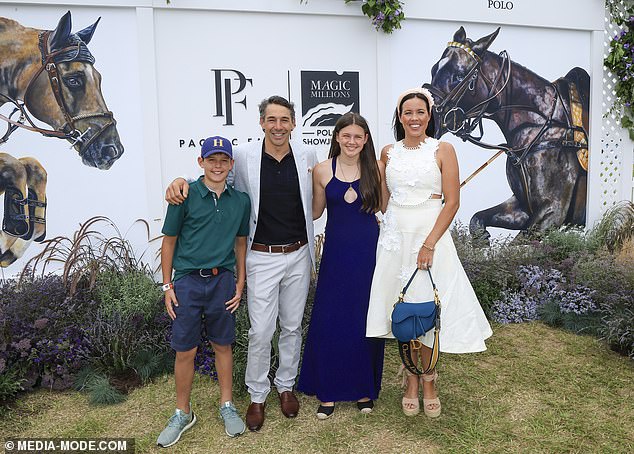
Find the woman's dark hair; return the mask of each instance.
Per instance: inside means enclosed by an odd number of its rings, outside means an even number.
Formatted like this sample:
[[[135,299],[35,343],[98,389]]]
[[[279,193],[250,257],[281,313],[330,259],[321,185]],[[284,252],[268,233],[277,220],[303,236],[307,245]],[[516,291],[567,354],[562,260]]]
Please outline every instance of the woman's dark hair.
[[[362,210],[369,212],[375,212],[379,210],[381,206],[381,187],[380,176],[376,158],[376,154],[371,134],[366,120],[360,114],[353,112],[348,112],[340,117],[336,123],[333,132],[330,149],[328,157],[334,159],[341,154],[341,148],[336,138],[340,131],[344,128],[351,125],[357,125],[361,127],[368,138],[359,156],[360,166],[360,183],[359,187],[362,201]]]
[[[433,114],[433,109],[429,109],[429,100],[421,93],[410,93],[404,96],[401,100],[395,111],[393,121],[393,127],[394,135],[397,141],[404,139],[405,135],[404,128],[399,118],[404,102],[413,98],[418,98],[424,101],[428,111],[430,114],[430,118],[425,133],[428,137],[434,137],[435,133],[435,122]]]

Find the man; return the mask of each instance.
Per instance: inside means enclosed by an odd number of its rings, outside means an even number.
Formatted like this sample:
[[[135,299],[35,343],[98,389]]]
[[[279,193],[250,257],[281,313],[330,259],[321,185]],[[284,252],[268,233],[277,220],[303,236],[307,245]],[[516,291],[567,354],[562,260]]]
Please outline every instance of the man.
[[[279,96],[272,96],[259,104],[260,124],[264,132],[264,140],[238,146],[234,151],[235,188],[248,194],[251,199],[250,230],[246,263],[247,271],[247,294],[250,323],[248,353],[245,380],[251,399],[245,420],[250,431],[258,431],[264,423],[266,399],[270,391],[269,374],[271,343],[278,319],[280,327],[278,347],[280,364],[273,381],[279,394],[282,413],[289,419],[298,415],[299,403],[293,392],[301,348],[301,324],[309,286],[311,268],[314,264],[314,234],[312,218],[312,169],[317,162],[315,151],[298,143],[291,143],[290,136],[295,126],[294,104]],[[183,179],[176,179],[167,189],[166,198],[169,203],[180,203],[187,197],[188,185]]]

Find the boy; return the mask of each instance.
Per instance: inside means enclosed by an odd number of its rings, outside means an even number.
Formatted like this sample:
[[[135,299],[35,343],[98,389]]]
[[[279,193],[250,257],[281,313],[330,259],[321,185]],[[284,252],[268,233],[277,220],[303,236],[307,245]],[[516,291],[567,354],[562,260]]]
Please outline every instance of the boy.
[[[208,339],[213,347],[220,391],[220,414],[224,422],[226,434],[232,437],[242,434],[246,429],[232,402],[232,344],[235,339],[235,311],[239,306],[246,279],[245,264],[247,237],[249,230],[250,200],[247,195],[226,185],[226,178],[234,163],[231,144],[227,139],[216,136],[204,140],[198,163],[205,173],[195,182],[187,200],[181,205],[169,205],[164,223],[161,262],[167,312],[173,321],[171,346],[176,352],[174,371],[176,386],[176,411],[157,440],[158,446],[167,447],[175,444],[183,433],[195,424],[196,418],[190,406],[190,396],[194,372],[194,360],[200,339],[203,314]],[[232,276],[235,265],[237,280]],[[176,272],[172,281],[172,269]]]

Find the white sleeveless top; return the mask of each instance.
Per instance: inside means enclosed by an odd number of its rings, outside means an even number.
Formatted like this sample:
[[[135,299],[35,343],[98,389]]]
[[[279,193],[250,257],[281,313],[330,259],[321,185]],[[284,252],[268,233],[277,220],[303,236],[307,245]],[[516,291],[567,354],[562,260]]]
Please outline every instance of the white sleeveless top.
[[[400,206],[418,206],[430,199],[432,194],[442,194],[441,173],[436,160],[436,155],[439,145],[439,140],[429,137],[415,150],[404,149],[402,141],[397,142],[388,153],[388,161],[386,169],[386,181],[390,194],[390,202]]]

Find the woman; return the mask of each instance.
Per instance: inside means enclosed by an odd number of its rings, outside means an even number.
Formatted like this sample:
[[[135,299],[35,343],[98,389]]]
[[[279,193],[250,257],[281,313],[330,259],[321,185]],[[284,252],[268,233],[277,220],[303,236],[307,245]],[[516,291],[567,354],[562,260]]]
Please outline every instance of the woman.
[[[305,394],[316,395],[320,402],[317,413],[318,419],[325,419],[332,415],[336,401],[357,401],[358,410],[365,413],[371,412],[380,389],[383,364],[384,339],[367,338],[365,326],[379,230],[375,214],[381,207],[381,183],[384,179],[384,165],[378,162],[367,122],[358,114],[350,112],[340,117],[335,126],[328,160],[316,165],[313,171],[313,218],[319,218],[327,206],[328,216],[325,232],[325,240],[310,323],[297,388]]]
[[[372,285],[367,321],[367,336],[393,338],[391,331],[391,312],[401,290],[415,269],[431,270],[439,292],[441,307],[440,351],[454,353],[478,352],[486,349],[484,340],[493,334],[459,260],[448,229],[459,207],[459,178],[457,160],[453,145],[433,139],[434,125],[432,117],[433,97],[427,89],[414,88],[405,92],[399,97],[394,118],[394,130],[397,143],[383,147],[380,160],[386,165],[386,178],[389,197],[377,247],[377,261]],[[423,386],[424,413],[430,417],[440,416],[441,405],[436,392],[435,382],[438,375],[434,368],[432,372],[419,376]],[[419,413],[419,377],[405,370],[407,387],[402,402],[403,412],[410,417]],[[406,301],[427,301],[433,299],[432,287],[427,273],[418,273],[407,292]],[[422,338],[425,367],[433,344],[433,331]]]

